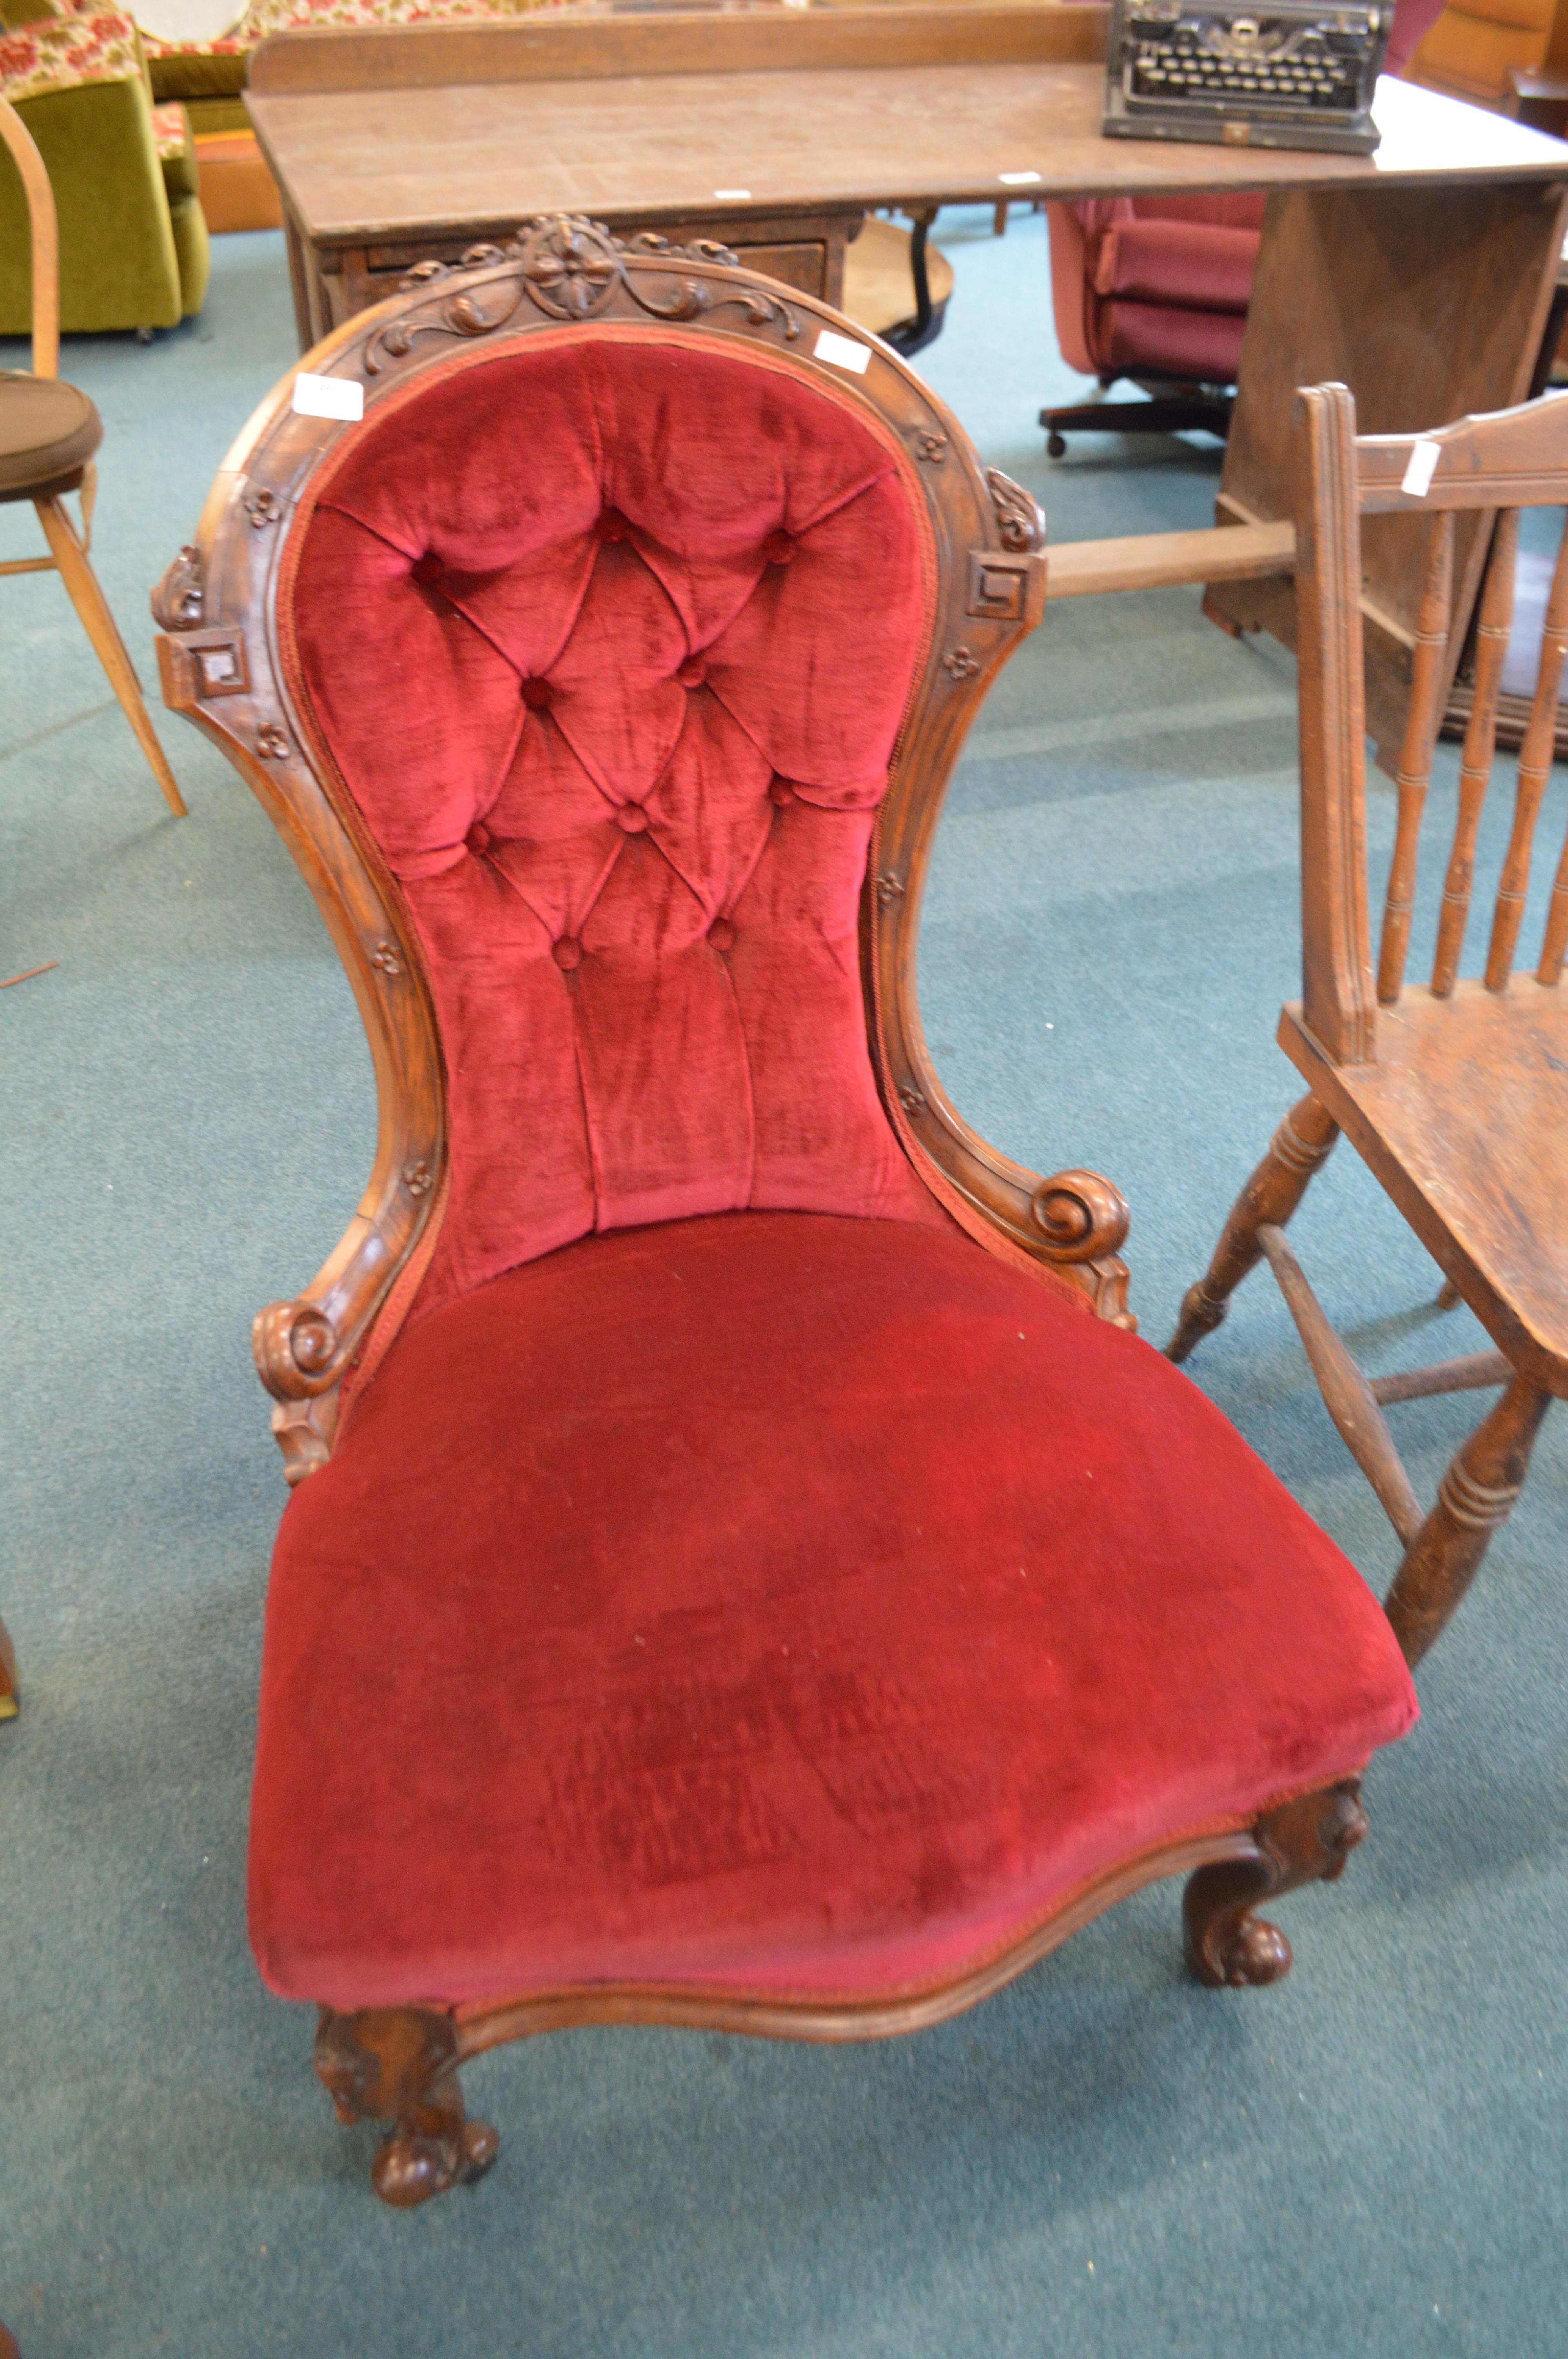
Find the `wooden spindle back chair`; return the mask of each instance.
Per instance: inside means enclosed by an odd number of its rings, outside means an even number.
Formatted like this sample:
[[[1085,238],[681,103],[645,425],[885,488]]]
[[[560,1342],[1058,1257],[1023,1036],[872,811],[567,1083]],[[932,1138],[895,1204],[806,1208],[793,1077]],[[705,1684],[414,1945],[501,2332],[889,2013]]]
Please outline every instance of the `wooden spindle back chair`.
[[[1298,393],[1294,414],[1303,849],[1303,979],[1302,1002],[1282,1011],[1279,1041],[1310,1083],[1238,1201],[1206,1277],[1189,1290],[1167,1355],[1179,1362],[1222,1320],[1234,1286],[1266,1256],[1294,1316],[1327,1406],[1405,1545],[1387,1609],[1411,1662],[1442,1632],[1520,1490],[1531,1445],[1550,1398],[1568,1394],[1568,1197],[1560,1170],[1568,1136],[1568,1002],[1561,984],[1568,937],[1568,844],[1560,854],[1540,949],[1517,968],[1536,833],[1551,766],[1568,632],[1568,534],[1559,550],[1548,600],[1536,689],[1518,765],[1512,815],[1480,976],[1461,976],[1475,912],[1478,837],[1496,747],[1498,698],[1509,634],[1521,510],[1568,503],[1568,404],[1553,398],[1454,424],[1429,437],[1356,437],[1353,397],[1333,384]],[[1343,1129],[1444,1270],[1443,1306],[1465,1299],[1497,1348],[1368,1383],[1325,1317],[1281,1232]],[[1396,831],[1374,968],[1367,887],[1360,529],[1364,515],[1433,514],[1398,780]],[[1446,851],[1429,980],[1408,981],[1422,823],[1452,665],[1454,516],[1463,508],[1498,512],[1479,605],[1473,706],[1463,747],[1454,831]],[[1448,1467],[1432,1511],[1423,1516],[1381,1412],[1393,1401],[1498,1385],[1502,1397]]]
[[[91,528],[96,485],[94,453],[102,439],[102,424],[90,398],[59,378],[59,248],[57,212],[46,167],[27,127],[10,103],[0,99],[0,136],[21,178],[27,206],[31,250],[31,372],[0,372],[0,504],[32,500],[50,554],[0,563],[0,575],[57,571],[172,813],[182,817],[187,810],[146,709],[135,669],[90,561]],[[73,489],[79,493],[82,524],[76,527],[63,497]]]

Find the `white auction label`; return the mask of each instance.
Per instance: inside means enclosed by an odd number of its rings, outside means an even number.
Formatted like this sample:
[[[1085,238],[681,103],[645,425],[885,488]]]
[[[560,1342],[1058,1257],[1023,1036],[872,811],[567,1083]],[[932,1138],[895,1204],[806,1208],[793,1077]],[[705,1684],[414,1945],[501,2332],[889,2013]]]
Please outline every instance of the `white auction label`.
[[[1414,442],[1400,487],[1401,491],[1407,497],[1424,498],[1428,492],[1442,451],[1442,446],[1434,440],[1423,438]]]
[[[716,200],[725,201],[751,201],[752,194],[749,189],[740,188],[716,190],[713,193]]]
[[[362,419],[364,393],[361,383],[302,371],[295,375],[292,396],[293,411],[308,416],[354,421]]]
[[[1042,174],[1037,170],[1023,170],[1012,172],[1002,173],[998,176],[1000,183],[1004,186],[1021,186],[1041,183]]]
[[[814,347],[814,355],[855,374],[864,374],[869,366],[871,349],[829,329],[823,329],[818,335]]]

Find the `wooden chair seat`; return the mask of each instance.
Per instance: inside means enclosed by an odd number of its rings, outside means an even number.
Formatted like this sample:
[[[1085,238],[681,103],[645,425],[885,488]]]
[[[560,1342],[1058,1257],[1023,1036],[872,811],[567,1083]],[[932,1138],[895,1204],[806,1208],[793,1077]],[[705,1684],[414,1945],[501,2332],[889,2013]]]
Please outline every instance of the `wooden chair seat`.
[[[39,150],[14,105],[0,98],[0,140],[20,177],[28,212],[32,306],[32,372],[0,372],[0,503],[32,500],[50,553],[0,563],[0,576],[57,571],[173,814],[184,815],[184,803],[145,708],[135,672],[90,561],[91,523],[96,476],[94,455],[103,433],[100,418],[87,395],[58,379],[59,322],[58,223],[51,184]],[[64,505],[63,494],[79,491],[81,519],[79,528]]]
[[[906,349],[896,331],[912,328],[918,313],[918,290],[914,274],[912,233],[895,223],[871,214],[846,251],[843,303],[845,313],[871,332],[894,342],[896,348]],[[955,277],[952,264],[939,247],[922,245],[932,319],[939,324],[953,290]]]
[[[1557,1397],[1568,1397],[1568,1195],[1560,1158],[1521,1155],[1520,1139],[1568,1140],[1568,1004],[1560,989],[1518,973],[1506,995],[1489,992],[1480,981],[1460,981],[1447,1001],[1413,990],[1379,1012],[1377,1062],[1336,1068],[1316,1050],[1294,1007],[1286,1011],[1281,1040],[1318,1099],[1361,1153],[1501,1350]]]
[[[102,424],[93,403],[79,389],[59,379],[9,371],[0,377],[0,503],[36,498],[74,487],[103,439]]]

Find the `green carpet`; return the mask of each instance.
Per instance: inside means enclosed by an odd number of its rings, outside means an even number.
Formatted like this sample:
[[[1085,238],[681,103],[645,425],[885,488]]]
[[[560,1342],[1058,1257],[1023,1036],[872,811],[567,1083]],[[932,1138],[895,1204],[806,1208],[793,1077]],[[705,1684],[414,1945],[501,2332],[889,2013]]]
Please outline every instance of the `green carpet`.
[[[265,1995],[248,1960],[242,1904],[246,1798],[265,1568],[284,1485],[247,1346],[251,1312],[310,1276],[359,1199],[374,1136],[369,1064],[350,995],[305,889],[249,794],[192,730],[161,722],[192,816],[171,822],[56,582],[0,586],[0,975],[54,958],[55,971],[0,995],[1,1603],[24,1665],[24,1716],[0,1734],[0,2304],[28,2359],[1231,2359],[1558,2353],[1568,2342],[1564,1793],[1568,1424],[1553,1412],[1522,1505],[1422,1682],[1424,1723],[1368,1781],[1374,1833],[1342,1881],[1281,1905],[1298,1964],[1277,1990],[1209,1995],[1183,1978],[1173,1886],[1125,1905],[979,2012],[919,2038],[838,2051],[651,2030],[579,2032],[505,2049],[469,2070],[470,2099],[504,2137],[489,2182],[401,2217],[369,2193],[370,2131],[341,2131],[308,2067],[310,2017]],[[1157,1342],[1295,1084],[1271,1035],[1296,960],[1293,669],[1272,645],[1229,642],[1202,621],[1195,591],[1058,606],[998,687],[962,764],[938,846],[922,949],[926,1027],[953,1095],[1001,1147],[1044,1172],[1084,1162],[1114,1175],[1132,1202],[1133,1307]],[[72,339],[63,366],[103,410],[100,574],[150,679],[146,588],[188,534],[225,445],[294,351],[281,241],[219,239],[206,314],[153,344]],[[993,462],[1038,491],[1058,539],[1206,522],[1219,466],[1213,446],[1092,438],[1048,465],[1034,411],[1076,388],[1051,343],[1042,223],[945,216],[958,291],[925,367]],[[1192,1371],[1381,1591],[1395,1545],[1318,1403],[1281,1300],[1259,1277]],[[1373,1369],[1476,1347],[1467,1314],[1434,1314],[1435,1270],[1345,1148],[1292,1231],[1330,1310]],[[1479,1407],[1472,1397],[1394,1410],[1423,1496]],[[31,512],[9,510],[0,556],[31,548]],[[1389,841],[1390,790],[1371,792],[1374,844]],[[1556,772],[1544,840],[1564,823]]]

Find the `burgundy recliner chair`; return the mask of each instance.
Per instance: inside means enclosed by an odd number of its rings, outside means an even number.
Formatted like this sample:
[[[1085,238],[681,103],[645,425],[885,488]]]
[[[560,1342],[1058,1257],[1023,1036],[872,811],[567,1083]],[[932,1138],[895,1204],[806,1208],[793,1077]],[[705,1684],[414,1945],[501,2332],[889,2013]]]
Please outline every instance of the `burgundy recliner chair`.
[[[1124,403],[1097,402],[1041,410],[1050,456],[1063,457],[1070,430],[1175,432],[1200,427],[1223,437],[1227,430],[1254,270],[1260,247],[1265,199],[1261,192],[1106,199],[1047,205],[1054,325],[1064,360],[1108,389],[1120,377],[1140,386],[1151,397]],[[1383,71],[1400,76],[1444,0],[1399,0]]]

